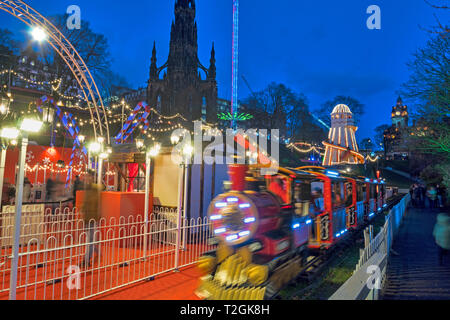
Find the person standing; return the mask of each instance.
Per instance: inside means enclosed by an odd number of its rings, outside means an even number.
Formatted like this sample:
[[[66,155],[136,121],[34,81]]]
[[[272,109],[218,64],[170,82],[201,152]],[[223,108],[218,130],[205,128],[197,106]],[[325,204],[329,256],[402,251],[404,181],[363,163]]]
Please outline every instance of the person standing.
[[[449,252],[450,248],[450,216],[445,213],[440,213],[437,217],[437,221],[433,231],[433,235],[435,239],[436,243],[438,247],[438,259],[439,265],[443,265],[443,257]]]
[[[446,191],[445,187],[441,185],[437,185],[437,194],[439,203],[439,207],[443,208],[446,204]]]
[[[425,201],[427,197],[426,196],[427,190],[425,186],[426,185],[420,184],[420,189],[421,203],[421,207],[424,208],[426,207],[426,205]]]
[[[410,196],[413,207],[415,207],[414,196],[414,184],[410,186],[409,191]]]
[[[24,179],[23,195],[22,200],[23,203],[28,203],[30,200],[31,191],[32,187],[30,180],[26,177]]]
[[[85,224],[85,228],[87,235],[87,248],[84,260],[83,259],[82,266],[85,267],[89,267],[94,253],[99,254],[98,244],[94,243],[99,239],[95,239],[98,222],[101,216],[100,199],[101,186],[94,184],[95,172],[91,170],[86,176],[85,183],[86,181],[86,187],[82,206],[81,210]]]
[[[438,207],[436,206],[437,194],[436,189],[433,185],[429,186],[426,194],[429,201],[430,209],[434,209]]]
[[[83,189],[82,183],[78,175],[77,175],[74,182],[73,187],[73,207],[77,206],[76,205],[76,199],[77,191],[79,191]]]
[[[414,200],[413,201],[414,205],[416,208],[421,206],[421,190],[419,186],[420,185],[415,184],[414,186],[413,193],[414,196],[413,197]]]
[[[46,183],[46,201],[52,202],[53,200],[54,185],[54,181],[50,178],[49,177]]]

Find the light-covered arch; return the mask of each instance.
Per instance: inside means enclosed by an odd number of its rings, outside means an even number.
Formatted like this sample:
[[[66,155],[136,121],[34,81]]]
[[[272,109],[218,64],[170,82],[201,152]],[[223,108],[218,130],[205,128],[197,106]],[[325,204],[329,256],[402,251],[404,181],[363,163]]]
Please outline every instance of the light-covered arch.
[[[52,47],[61,57],[70,69],[83,93],[85,99],[88,103],[88,107],[91,117],[95,138],[101,136],[105,138],[108,144],[110,143],[109,129],[107,115],[97,86],[87,66],[82,58],[73,46],[61,32],[48,20],[38,12],[23,1],[19,0],[0,0],[0,9],[10,14],[31,27],[39,27],[47,34],[47,41]]]

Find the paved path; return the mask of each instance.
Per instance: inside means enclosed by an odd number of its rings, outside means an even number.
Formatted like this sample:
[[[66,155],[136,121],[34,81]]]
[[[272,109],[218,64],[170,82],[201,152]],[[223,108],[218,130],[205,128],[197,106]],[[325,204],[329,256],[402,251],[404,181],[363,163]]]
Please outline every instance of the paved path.
[[[432,235],[433,230],[436,220],[437,212],[432,212],[428,209],[419,209],[409,208],[408,213],[405,217],[403,223],[395,240],[393,248],[399,255],[392,254],[388,267],[386,285],[383,298],[387,300],[435,300],[450,299],[450,256],[444,257],[444,265],[439,267],[438,260],[437,246]]]

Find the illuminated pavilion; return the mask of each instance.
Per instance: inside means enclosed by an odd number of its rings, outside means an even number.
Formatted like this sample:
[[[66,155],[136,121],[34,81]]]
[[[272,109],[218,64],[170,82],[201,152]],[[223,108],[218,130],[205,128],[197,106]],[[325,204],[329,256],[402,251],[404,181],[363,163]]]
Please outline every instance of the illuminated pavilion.
[[[326,148],[323,163],[324,166],[329,166],[341,164],[360,164],[364,163],[364,157],[359,152],[355,134],[358,128],[355,126],[352,112],[347,105],[339,104],[333,110],[331,114],[331,127],[329,132],[328,141],[323,142]]]

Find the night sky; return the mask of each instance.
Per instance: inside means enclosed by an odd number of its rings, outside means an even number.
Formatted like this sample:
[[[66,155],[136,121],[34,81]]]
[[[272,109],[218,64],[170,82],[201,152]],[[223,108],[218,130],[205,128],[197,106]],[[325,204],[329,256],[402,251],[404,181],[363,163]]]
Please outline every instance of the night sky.
[[[357,133],[357,140],[373,135],[373,129],[380,124],[390,123],[390,111],[397,98],[397,91],[408,78],[407,62],[412,59],[412,53],[426,42],[429,35],[419,27],[429,27],[435,24],[434,11],[422,0],[323,0],[319,1],[301,0],[240,0],[240,74],[246,77],[254,91],[261,90],[272,81],[284,83],[293,89],[306,95],[313,110],[337,95],[351,95],[367,105],[367,112]],[[128,1],[94,0],[28,0],[29,4],[45,15],[63,14],[70,4],[80,5],[83,20],[88,20],[95,32],[102,33],[108,38],[114,63],[113,70],[123,75],[134,88],[144,86],[148,78],[153,40],[157,42],[158,67],[165,62],[168,55],[170,30],[175,0],[138,0]],[[208,68],[212,42],[215,41],[219,97],[231,99],[231,56],[232,0],[196,0],[200,60]],[[375,4],[381,8],[382,30],[367,30],[366,21],[369,16],[366,12],[367,6]],[[27,26],[1,12],[1,27],[5,27],[17,34],[27,32]],[[240,78],[239,97],[243,98],[251,93]]]

